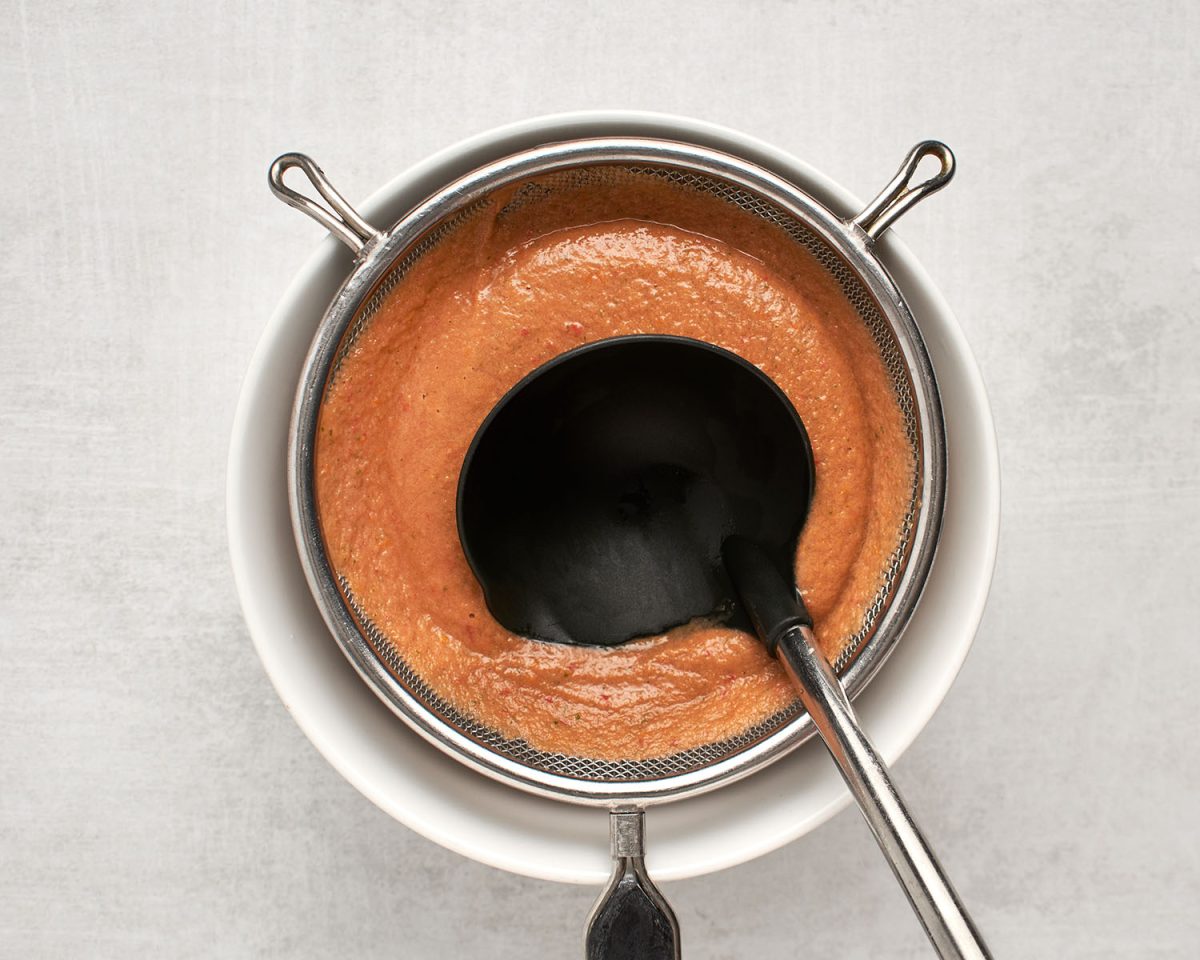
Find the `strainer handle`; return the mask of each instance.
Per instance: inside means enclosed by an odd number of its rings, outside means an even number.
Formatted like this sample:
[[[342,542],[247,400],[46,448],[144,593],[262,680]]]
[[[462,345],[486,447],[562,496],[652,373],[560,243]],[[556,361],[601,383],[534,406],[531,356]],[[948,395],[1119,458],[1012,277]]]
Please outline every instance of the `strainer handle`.
[[[955,158],[949,147],[939,141],[929,140],[916,144],[904,159],[896,175],[870,203],[850,222],[862,229],[871,240],[876,239],[916,203],[945,186],[953,176],[955,168]],[[940,161],[940,170],[932,176],[916,184],[912,182],[921,161],[930,155]]]
[[[383,235],[365,221],[328,180],[319,166],[309,156],[299,153],[288,153],[277,158],[270,167],[268,179],[271,190],[279,199],[317,221],[359,255]],[[286,185],[283,178],[286,172],[299,167],[329,207],[323,206]]]
[[[617,809],[610,813],[610,836],[614,866],[612,877],[597,901],[589,918],[585,938],[585,960],[680,960],[680,935],[678,923],[672,909],[650,879],[644,864],[644,814],[642,809]]]
[[[792,626],[779,637],[776,651],[828,749],[940,957],[946,960],[989,960],[992,956],[890,778],[888,769],[860,727],[851,703],[817,644],[809,626]]]

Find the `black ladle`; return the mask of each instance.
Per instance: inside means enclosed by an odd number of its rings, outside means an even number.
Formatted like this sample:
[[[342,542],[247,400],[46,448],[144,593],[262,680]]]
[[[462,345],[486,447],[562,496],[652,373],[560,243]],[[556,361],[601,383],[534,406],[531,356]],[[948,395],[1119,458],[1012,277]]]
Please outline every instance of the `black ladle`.
[[[496,620],[515,633],[551,642],[613,646],[709,615],[754,630],[784,667],[940,956],[989,957],[987,949],[890,780],[887,768],[863,733],[845,692],[815,642],[811,620],[793,581],[795,545],[809,507],[816,476],[805,426],[787,397],[761,370],[727,350],[700,341],[674,336],[629,336],[594,342],[557,357],[531,373],[504,396],[481,425],[466,455],[458,488],[458,528],[464,551]],[[678,941],[665,926],[653,889],[600,906],[589,927],[588,958],[678,956]],[[631,929],[658,930],[652,951],[628,952]]]

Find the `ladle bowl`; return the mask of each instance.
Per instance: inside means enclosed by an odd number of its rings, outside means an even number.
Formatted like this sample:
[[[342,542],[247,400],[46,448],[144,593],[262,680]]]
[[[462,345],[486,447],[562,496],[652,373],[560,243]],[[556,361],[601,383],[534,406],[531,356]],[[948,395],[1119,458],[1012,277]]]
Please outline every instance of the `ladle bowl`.
[[[781,572],[790,571],[797,538],[813,494],[813,457],[805,426],[784,392],[757,367],[733,353],[703,341],[676,336],[642,335],[599,340],[558,356],[523,379],[500,400],[475,435],[460,475],[457,519],[461,543],[496,619],[514,633],[549,641],[609,647],[703,617],[716,617],[751,631],[722,560],[722,545],[733,535],[757,542]]]

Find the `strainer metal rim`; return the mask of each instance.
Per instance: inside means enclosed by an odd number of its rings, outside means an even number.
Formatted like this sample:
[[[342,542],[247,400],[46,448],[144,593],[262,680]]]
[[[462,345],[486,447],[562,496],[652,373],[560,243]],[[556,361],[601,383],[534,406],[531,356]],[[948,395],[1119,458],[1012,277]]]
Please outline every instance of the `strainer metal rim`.
[[[945,430],[934,371],[919,331],[899,289],[870,248],[874,237],[853,220],[843,220],[797,187],[750,162],[727,153],[684,142],[639,138],[607,138],[567,141],[530,149],[481,167],[431,195],[383,233],[358,220],[338,236],[357,235],[360,242],[356,264],[325,312],[304,364],[291,420],[288,461],[289,504],[302,568],[325,621],[355,670],[398,716],[427,741],[480,773],[538,795],[590,805],[645,804],[689,797],[743,777],[795,749],[816,731],[805,712],[758,742],[707,766],[663,778],[620,782],[582,780],[536,769],[494,752],[436,717],[393,676],[364,636],[339,587],[320,536],[313,481],[314,440],[321,399],[344,334],[361,307],[406,251],[437,225],[504,185],[583,164],[660,164],[727,181],[771,201],[802,222],[839,255],[872,296],[894,331],[911,378],[920,431],[923,466],[919,508],[907,563],[875,631],[840,678],[850,697],[862,689],[887,658],[914,610],[933,560],[943,512],[946,480]],[[350,207],[330,188],[332,196],[322,193],[340,215]]]

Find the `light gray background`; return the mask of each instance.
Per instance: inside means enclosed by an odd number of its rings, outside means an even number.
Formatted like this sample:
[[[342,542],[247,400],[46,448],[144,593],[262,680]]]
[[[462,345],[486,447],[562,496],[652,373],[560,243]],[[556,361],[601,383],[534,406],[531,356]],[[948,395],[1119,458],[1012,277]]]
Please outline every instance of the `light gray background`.
[[[253,653],[231,583],[224,528],[224,462],[239,382],[270,310],[322,232],[268,195],[265,168],[284,149],[310,151],[355,201],[431,151],[498,123],[569,108],[624,107],[669,110],[731,125],[786,148],[865,197],[882,184],[911,142],[937,135],[958,152],[958,179],[899,229],[956,310],[988,382],[1000,439],[1004,486],[1002,548],[987,616],[962,676],[897,773],[998,957],[1193,957],[1200,937],[1196,725],[1200,486],[1198,6],[1193,2],[688,4],[181,3],[176,5],[4,2],[2,7],[0,515],[0,954],[4,957],[574,957],[594,890],[525,880],[459,858],[390,821],[338,777],[289,719]],[[765,859],[666,889],[681,919],[687,958],[928,957],[925,941],[857,814],[852,811]]]

